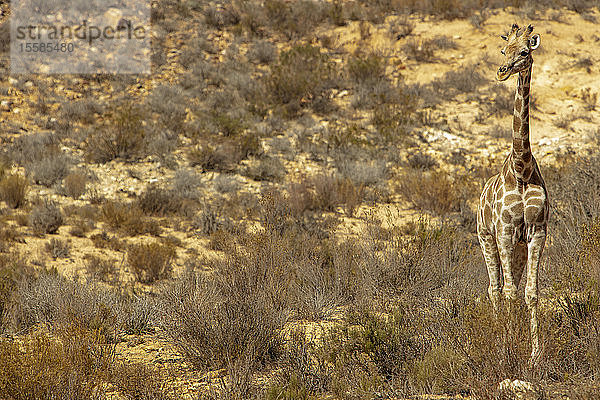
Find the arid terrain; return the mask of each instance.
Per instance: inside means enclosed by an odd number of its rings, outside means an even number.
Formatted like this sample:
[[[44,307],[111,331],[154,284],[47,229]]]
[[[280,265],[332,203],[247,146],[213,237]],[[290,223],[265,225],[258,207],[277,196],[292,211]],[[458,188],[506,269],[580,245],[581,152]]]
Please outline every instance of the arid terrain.
[[[238,1],[156,0],[152,2],[152,73],[147,75],[10,75],[10,6],[1,2],[0,100],[0,399],[310,399],[505,398],[600,399],[600,124],[599,10],[593,1],[530,2],[520,1]],[[497,171],[510,150],[515,79],[495,80],[504,35],[513,23],[532,24],[542,43],[535,52],[531,86],[531,144],[552,199],[549,235],[540,268],[542,358],[531,366],[528,312],[522,299],[508,312],[494,313],[487,297],[488,278],[476,235],[475,209],[485,181]],[[532,389],[524,398],[497,390],[503,379],[527,381]]]

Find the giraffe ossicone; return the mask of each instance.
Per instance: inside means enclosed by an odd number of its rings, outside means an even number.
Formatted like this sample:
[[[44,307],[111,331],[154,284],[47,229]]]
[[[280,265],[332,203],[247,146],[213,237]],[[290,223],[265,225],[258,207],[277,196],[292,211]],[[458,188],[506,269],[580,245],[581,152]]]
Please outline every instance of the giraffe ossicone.
[[[549,212],[548,193],[537,163],[531,151],[529,136],[529,101],[531,76],[533,61],[532,54],[540,45],[540,35],[532,34],[533,28],[532,24],[520,29],[517,24],[513,24],[508,34],[500,36],[508,43],[500,50],[505,58],[504,63],[497,70],[497,80],[504,81],[514,74],[518,74],[513,117],[511,150],[505,160],[499,173],[491,177],[486,183],[481,195],[477,213],[477,231],[487,268],[490,281],[488,291],[490,299],[496,310],[502,295],[511,300],[516,299],[518,286],[524,272],[526,272],[525,300],[529,311],[531,340],[532,346],[531,361],[535,363],[540,355],[538,316],[538,272],[540,260],[545,245]]]

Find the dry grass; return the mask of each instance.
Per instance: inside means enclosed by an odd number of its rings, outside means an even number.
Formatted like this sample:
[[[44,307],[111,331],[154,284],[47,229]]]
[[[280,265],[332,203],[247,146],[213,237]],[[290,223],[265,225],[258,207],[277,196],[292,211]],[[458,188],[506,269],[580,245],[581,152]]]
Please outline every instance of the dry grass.
[[[5,201],[10,208],[18,208],[24,205],[29,186],[26,178],[19,175],[10,175],[3,177],[0,181],[0,200]]]
[[[70,172],[64,179],[63,185],[66,194],[74,199],[79,199],[86,191],[88,180],[86,175],[82,173],[78,172]]]

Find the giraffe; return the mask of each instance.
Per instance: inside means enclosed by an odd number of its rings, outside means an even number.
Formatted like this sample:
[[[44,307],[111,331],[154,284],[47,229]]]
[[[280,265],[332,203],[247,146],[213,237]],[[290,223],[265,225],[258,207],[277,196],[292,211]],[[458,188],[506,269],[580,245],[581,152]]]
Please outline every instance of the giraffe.
[[[540,351],[538,324],[538,271],[540,259],[545,245],[549,212],[548,193],[537,163],[531,152],[529,137],[529,99],[531,75],[533,61],[532,53],[540,44],[539,34],[532,35],[533,25],[521,29],[517,24],[513,24],[509,33],[501,36],[507,43],[501,52],[506,58],[497,71],[497,80],[504,81],[514,74],[518,74],[512,130],[512,147],[499,173],[493,176],[486,182],[481,195],[477,213],[477,232],[489,275],[489,284],[488,293],[493,306],[497,310],[501,294],[513,301],[517,295],[517,289],[523,273],[526,271],[525,299],[530,317],[530,331],[532,348],[530,361],[535,363],[539,357]]]

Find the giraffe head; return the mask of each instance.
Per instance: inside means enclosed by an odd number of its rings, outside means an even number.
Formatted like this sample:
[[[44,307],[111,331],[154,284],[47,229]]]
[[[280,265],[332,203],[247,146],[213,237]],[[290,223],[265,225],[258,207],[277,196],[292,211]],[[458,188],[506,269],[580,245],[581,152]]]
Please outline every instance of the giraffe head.
[[[524,28],[519,28],[518,24],[513,24],[509,33],[501,36],[507,42],[506,46],[502,48],[501,52],[505,57],[504,63],[499,68],[497,72],[497,80],[502,81],[508,79],[511,75],[528,69],[533,64],[532,51],[538,48],[540,43],[540,37],[538,34],[532,35],[533,26],[529,25]]]

